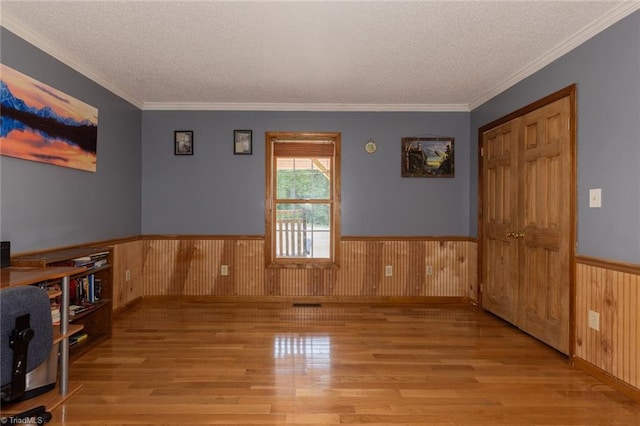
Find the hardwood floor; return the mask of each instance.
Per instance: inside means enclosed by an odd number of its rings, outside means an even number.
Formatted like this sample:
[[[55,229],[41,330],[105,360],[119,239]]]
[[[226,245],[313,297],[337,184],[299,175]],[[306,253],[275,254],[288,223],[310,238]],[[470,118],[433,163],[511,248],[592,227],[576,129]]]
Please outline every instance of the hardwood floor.
[[[51,424],[81,425],[150,424],[184,425],[189,424],[334,424],[338,423],[463,425],[639,425],[640,406],[581,371],[570,366],[564,356],[495,317],[469,307],[434,307],[358,305],[324,305],[320,307],[294,307],[282,304],[222,304],[193,299],[159,300],[144,300],[115,319],[113,337],[71,364],[71,380],[83,382],[83,388],[54,412]]]

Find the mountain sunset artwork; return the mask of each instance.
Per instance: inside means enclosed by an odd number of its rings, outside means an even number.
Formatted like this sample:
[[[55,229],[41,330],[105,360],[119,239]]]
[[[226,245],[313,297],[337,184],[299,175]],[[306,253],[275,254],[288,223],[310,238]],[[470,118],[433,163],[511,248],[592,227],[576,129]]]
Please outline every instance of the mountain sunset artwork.
[[[0,63],[0,155],[88,171],[96,172],[98,109]]]

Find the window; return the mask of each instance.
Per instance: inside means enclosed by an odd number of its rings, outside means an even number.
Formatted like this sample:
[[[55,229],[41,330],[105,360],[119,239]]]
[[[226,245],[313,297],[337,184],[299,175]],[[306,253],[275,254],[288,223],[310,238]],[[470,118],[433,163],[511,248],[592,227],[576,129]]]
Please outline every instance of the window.
[[[340,133],[290,133],[268,132],[266,138],[267,165],[266,170],[266,233],[265,240],[266,264],[270,266],[291,267],[331,267],[338,264],[338,247],[340,223]]]

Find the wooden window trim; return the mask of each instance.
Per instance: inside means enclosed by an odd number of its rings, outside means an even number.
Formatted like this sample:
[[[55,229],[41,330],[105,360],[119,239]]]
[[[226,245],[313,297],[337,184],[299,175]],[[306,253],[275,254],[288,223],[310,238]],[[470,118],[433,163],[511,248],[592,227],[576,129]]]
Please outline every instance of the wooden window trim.
[[[341,196],[341,175],[340,171],[341,159],[341,134],[337,132],[266,132],[265,139],[266,176],[265,183],[265,264],[267,268],[316,268],[331,269],[339,267],[340,254]],[[307,157],[315,155],[324,157],[333,156],[331,190],[333,207],[331,214],[331,227],[332,231],[331,246],[332,259],[306,259],[296,258],[292,259],[276,258],[275,247],[275,236],[273,230],[275,223],[275,196],[274,179],[276,150],[278,158],[284,156],[293,157],[300,156]],[[326,203],[326,200],[305,200],[305,203]],[[314,149],[309,150],[309,143],[314,144]]]

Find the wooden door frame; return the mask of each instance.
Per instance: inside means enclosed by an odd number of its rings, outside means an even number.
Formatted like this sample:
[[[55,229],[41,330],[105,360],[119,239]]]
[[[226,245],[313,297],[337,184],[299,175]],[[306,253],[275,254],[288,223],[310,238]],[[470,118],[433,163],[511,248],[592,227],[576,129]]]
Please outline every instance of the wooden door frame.
[[[476,298],[478,306],[482,309],[483,263],[484,259],[483,254],[483,165],[483,135],[486,131],[529,113],[565,97],[569,96],[570,108],[570,153],[571,157],[570,208],[569,214],[570,218],[569,234],[570,246],[569,260],[570,266],[569,277],[569,359],[573,362],[575,355],[576,314],[575,309],[576,302],[575,273],[576,238],[577,232],[576,226],[577,222],[577,102],[577,84],[572,84],[491,122],[478,128],[478,150],[477,154],[478,162],[478,252],[477,274],[478,279],[477,294]]]

